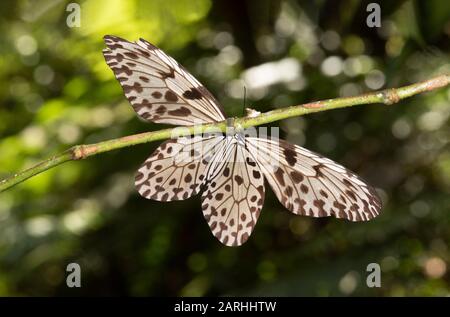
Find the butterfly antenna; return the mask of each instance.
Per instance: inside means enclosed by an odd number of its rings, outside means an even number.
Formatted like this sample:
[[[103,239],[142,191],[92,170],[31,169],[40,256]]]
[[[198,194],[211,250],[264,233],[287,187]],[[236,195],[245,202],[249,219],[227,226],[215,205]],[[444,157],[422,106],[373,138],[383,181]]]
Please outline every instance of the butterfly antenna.
[[[244,84],[244,102],[242,114],[245,115],[246,109],[246,87]]]

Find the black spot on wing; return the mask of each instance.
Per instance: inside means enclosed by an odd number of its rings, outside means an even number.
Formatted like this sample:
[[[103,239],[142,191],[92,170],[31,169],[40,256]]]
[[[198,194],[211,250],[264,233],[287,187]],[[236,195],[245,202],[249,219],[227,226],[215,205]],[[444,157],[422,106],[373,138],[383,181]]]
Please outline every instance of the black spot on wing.
[[[203,95],[201,93],[197,88],[191,88],[191,89],[184,92],[183,95],[184,98],[192,100],[197,99],[201,99]]]
[[[285,158],[287,162],[290,166],[294,166],[297,161],[296,156],[297,155],[293,148],[287,147],[285,148],[284,148],[283,152],[285,156]]]
[[[172,68],[171,67],[169,72],[165,72],[159,71],[159,73],[164,81],[166,79],[169,78],[175,78],[175,70]]]

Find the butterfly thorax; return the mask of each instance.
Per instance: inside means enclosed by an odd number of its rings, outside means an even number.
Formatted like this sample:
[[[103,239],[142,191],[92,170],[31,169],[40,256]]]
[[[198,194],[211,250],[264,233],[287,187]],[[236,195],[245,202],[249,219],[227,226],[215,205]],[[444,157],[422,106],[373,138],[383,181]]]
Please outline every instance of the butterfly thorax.
[[[245,135],[244,130],[240,125],[238,126],[235,125],[235,119],[233,118],[227,118],[227,125],[226,134],[227,140],[231,143],[238,143],[238,145],[246,146],[245,145]]]

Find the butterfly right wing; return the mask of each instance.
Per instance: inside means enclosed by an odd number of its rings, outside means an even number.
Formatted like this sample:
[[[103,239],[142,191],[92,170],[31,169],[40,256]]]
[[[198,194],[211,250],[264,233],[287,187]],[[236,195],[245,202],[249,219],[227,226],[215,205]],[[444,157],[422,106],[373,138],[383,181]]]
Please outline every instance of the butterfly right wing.
[[[282,140],[275,141],[262,138],[247,138],[250,151],[255,155],[256,160],[278,199],[287,209],[296,214],[315,217],[333,216],[353,221],[367,221],[377,216],[381,209],[381,201],[377,194],[376,190],[351,171],[333,161],[301,147]]]
[[[233,137],[228,137],[222,145],[211,163],[207,176],[206,187],[202,195],[202,208],[204,216],[214,236],[222,243],[228,246],[239,246],[246,242],[253,231],[256,224],[262,208],[265,194],[264,183],[264,178],[260,168],[255,161],[245,145],[237,143]]]
[[[121,85],[127,98],[139,116],[146,120],[158,123],[163,123],[175,125],[190,125],[224,121],[225,115],[222,107],[214,97],[201,83],[176,61],[154,45],[142,39],[134,43],[115,36],[105,35],[104,40],[108,48],[103,50],[104,57],[107,63],[113,71]]]
[[[135,185],[140,195],[148,199],[160,201],[168,201],[183,200],[197,194],[201,189],[202,185],[206,179],[208,166],[217,149],[222,144],[224,136],[190,136],[171,139],[161,144],[143,164],[138,170],[135,179]]]

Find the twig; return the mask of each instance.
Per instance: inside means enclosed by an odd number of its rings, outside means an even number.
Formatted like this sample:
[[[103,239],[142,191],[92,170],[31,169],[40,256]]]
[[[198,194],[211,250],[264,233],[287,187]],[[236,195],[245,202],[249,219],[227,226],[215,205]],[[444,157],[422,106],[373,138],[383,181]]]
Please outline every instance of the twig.
[[[283,108],[263,113],[255,117],[248,117],[236,118],[233,125],[247,128],[264,124],[292,117],[304,115],[311,113],[358,105],[379,103],[390,105],[398,102],[403,99],[421,93],[437,89],[449,85],[450,81],[450,75],[442,75],[434,78],[407,86],[368,93],[360,96],[331,99]],[[85,158],[117,149],[153,141],[171,138],[176,133],[180,136],[199,134],[211,129],[219,130],[225,133],[227,126],[226,121],[218,123],[185,127],[179,127],[138,134],[105,141],[96,144],[80,145],[74,146],[62,153],[37,164],[26,170],[13,175],[5,179],[0,182],[0,193],[38,174],[68,161],[85,159]]]

